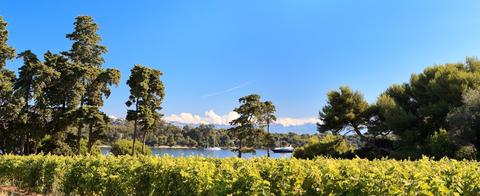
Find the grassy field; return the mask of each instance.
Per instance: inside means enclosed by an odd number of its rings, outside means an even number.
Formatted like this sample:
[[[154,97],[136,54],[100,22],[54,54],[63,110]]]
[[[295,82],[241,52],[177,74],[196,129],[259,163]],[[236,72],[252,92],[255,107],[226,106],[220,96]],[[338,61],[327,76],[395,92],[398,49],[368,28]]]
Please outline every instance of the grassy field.
[[[436,162],[426,158],[416,161],[377,160],[371,161],[362,159],[344,160],[321,158],[310,160],[257,158],[248,160],[235,158],[218,159],[194,157],[190,158],[156,157],[140,157],[134,158],[129,156],[117,157],[110,156],[88,157],[34,156],[21,156],[5,155],[0,157],[0,186],[20,188],[22,191],[57,195],[229,195],[336,195],[453,195],[475,195],[480,193],[480,164],[475,161],[460,161],[445,159]]]

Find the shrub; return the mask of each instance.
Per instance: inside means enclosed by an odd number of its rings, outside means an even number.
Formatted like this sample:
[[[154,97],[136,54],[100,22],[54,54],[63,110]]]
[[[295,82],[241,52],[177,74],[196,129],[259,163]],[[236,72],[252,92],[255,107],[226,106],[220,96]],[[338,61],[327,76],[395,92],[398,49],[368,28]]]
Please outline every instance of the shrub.
[[[81,143],[80,153],[83,155],[91,155],[96,156],[101,155],[101,150],[99,146],[95,144],[92,147],[91,152],[88,152],[87,145],[87,141],[83,139],[82,138],[80,145]]]
[[[116,156],[121,155],[131,155],[132,151],[133,141],[131,140],[121,139],[123,140],[119,140],[113,144],[110,153],[111,153]],[[142,145],[141,143],[137,141],[136,144],[135,149],[135,153],[139,155],[142,154]],[[151,151],[149,147],[146,147],[145,151],[145,155],[151,155]]]
[[[461,160],[465,159],[468,160],[476,160],[477,158],[477,154],[478,154],[477,150],[475,146],[470,144],[470,145],[463,146],[460,148],[455,153],[455,158]]]
[[[427,138],[426,149],[426,154],[434,157],[438,159],[442,158],[443,157],[453,157],[453,155],[455,151],[455,145],[452,143],[446,130],[442,129],[438,130],[440,131],[434,133],[434,134]]]
[[[311,159],[317,156],[343,157],[348,157],[353,155],[355,148],[352,144],[341,136],[331,135],[333,134],[328,134],[323,137],[320,140],[316,137],[311,138],[310,143],[302,147],[295,149],[293,156],[297,158],[307,159]]]

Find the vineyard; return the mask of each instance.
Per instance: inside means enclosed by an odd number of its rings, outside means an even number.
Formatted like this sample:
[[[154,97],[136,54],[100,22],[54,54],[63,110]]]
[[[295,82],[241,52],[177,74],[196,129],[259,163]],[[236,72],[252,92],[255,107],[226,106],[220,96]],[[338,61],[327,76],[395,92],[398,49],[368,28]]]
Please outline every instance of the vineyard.
[[[474,195],[480,193],[480,164],[475,161],[459,161],[447,159],[436,161],[425,158],[415,161],[375,160],[371,161],[363,159],[344,160],[325,158],[318,158],[311,160],[257,158],[248,160],[235,158],[218,159],[195,157],[190,158],[156,157],[140,157],[134,158],[129,156],[111,157],[100,156],[74,157],[52,156],[48,155],[22,156],[6,155],[0,157],[0,186],[14,186],[29,192],[58,195],[229,195],[346,195],[451,195],[455,194]]]

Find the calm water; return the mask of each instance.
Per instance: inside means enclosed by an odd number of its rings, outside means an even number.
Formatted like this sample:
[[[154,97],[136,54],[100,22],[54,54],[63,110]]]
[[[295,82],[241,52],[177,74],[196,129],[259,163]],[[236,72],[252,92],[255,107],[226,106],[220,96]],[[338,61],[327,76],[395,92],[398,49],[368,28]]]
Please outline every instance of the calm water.
[[[238,153],[227,150],[212,151],[201,149],[175,149],[155,148],[151,148],[153,155],[158,156],[162,156],[169,155],[175,157],[179,157],[200,156],[204,157],[217,158],[236,157]],[[246,158],[267,156],[266,150],[261,149],[257,149],[255,153],[242,153],[242,157]],[[290,158],[292,154],[290,153],[274,153],[270,151],[271,158]],[[102,154],[108,155],[110,151],[110,147],[101,147]]]

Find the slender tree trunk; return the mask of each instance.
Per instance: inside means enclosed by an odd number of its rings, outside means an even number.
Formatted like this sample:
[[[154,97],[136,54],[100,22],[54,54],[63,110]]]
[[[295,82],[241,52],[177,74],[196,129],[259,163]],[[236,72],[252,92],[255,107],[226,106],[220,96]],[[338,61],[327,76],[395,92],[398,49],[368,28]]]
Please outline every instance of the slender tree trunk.
[[[269,122],[267,122],[267,156],[269,159],[270,155],[270,142],[269,127]]]
[[[28,134],[30,127],[27,118],[27,122],[25,122],[25,126],[23,132],[23,134],[21,138],[21,153],[22,155],[26,155],[26,143],[28,143]],[[30,89],[28,89],[27,94],[24,98],[25,98],[25,102],[24,109],[28,119],[29,115],[28,113],[29,111],[29,107],[28,103],[29,99],[28,92],[30,92]]]
[[[241,158],[242,156],[242,139],[240,139],[239,142],[238,154],[238,158]]]
[[[84,103],[83,99],[84,99],[82,95],[82,99],[80,105],[80,112],[82,116],[82,118],[79,123],[77,131],[77,155],[80,155],[81,153],[81,141],[82,137],[83,121],[82,123],[83,119],[83,107]]]
[[[147,135],[147,130],[145,130],[143,134],[142,141],[142,154],[145,155],[145,147]]]
[[[136,141],[137,129],[138,113],[138,97],[135,102],[136,106],[135,106],[136,108],[135,109],[136,115],[134,123],[133,142],[132,147],[132,156],[135,156],[135,147]]]
[[[30,154],[30,134],[28,131],[26,134],[25,149],[25,154],[28,155]]]
[[[35,142],[34,149],[34,154],[37,154],[38,152],[38,147],[37,142]]]
[[[25,141],[26,135],[22,135],[21,138],[21,142],[20,140],[21,145],[20,143],[21,149],[20,148],[21,152],[19,152],[23,155],[25,155]]]
[[[93,131],[93,125],[91,122],[89,125],[89,132],[87,146],[87,153],[91,153],[91,150],[94,142],[92,137]]]

